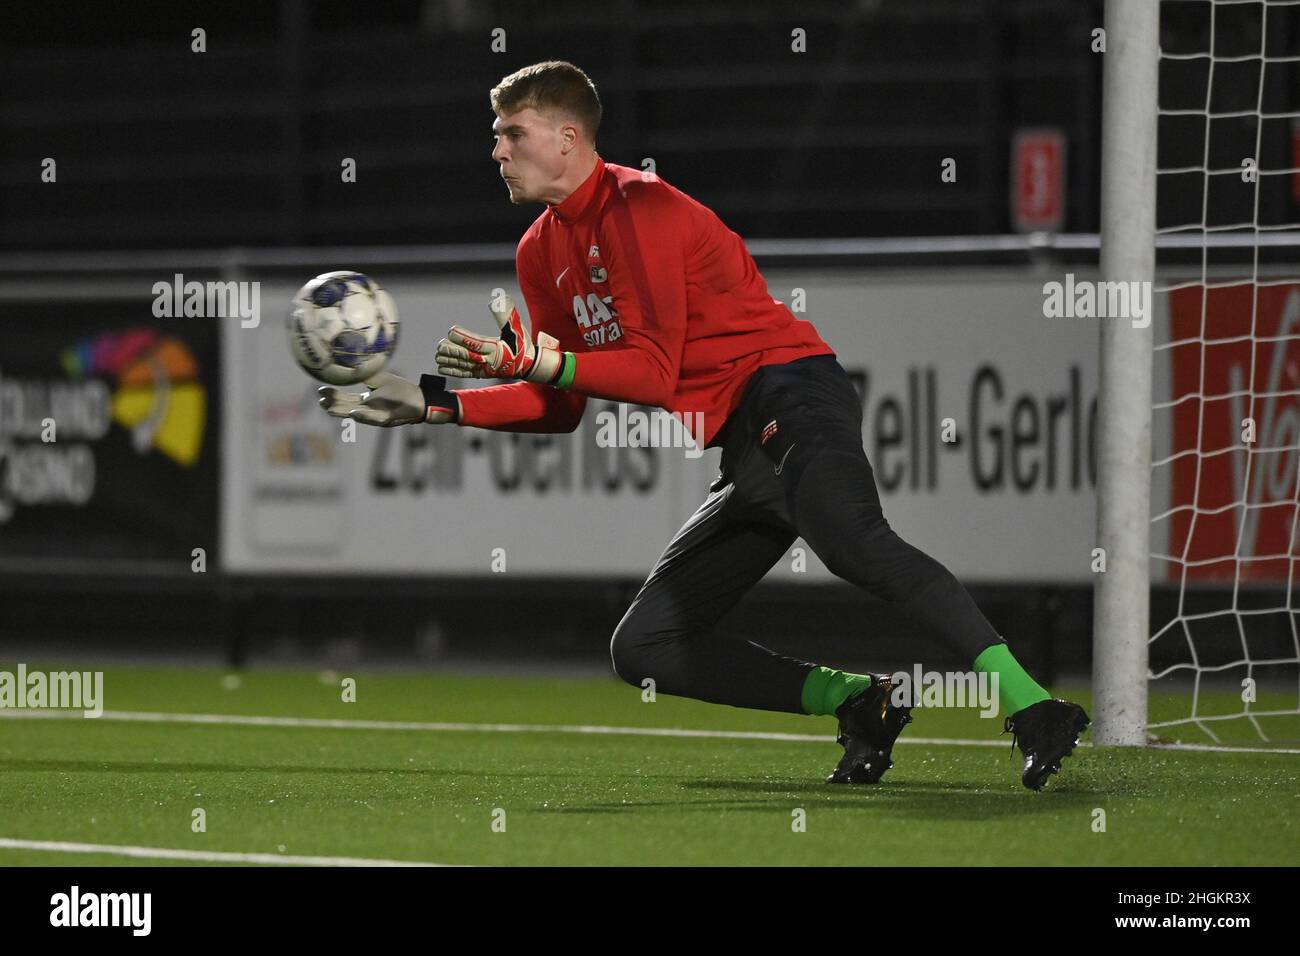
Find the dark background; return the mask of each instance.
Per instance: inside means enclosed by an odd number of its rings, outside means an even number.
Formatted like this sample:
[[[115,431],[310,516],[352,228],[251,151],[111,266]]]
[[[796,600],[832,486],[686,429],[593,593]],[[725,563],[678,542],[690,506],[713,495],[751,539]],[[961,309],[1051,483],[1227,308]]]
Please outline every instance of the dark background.
[[[1067,232],[1098,231],[1101,55],[1091,51],[1091,31],[1103,23],[1102,0],[861,0],[857,2],[551,2],[414,0],[359,4],[324,0],[232,1],[219,3],[50,3],[9,7],[0,17],[0,248],[20,250],[513,241],[537,213],[505,202],[491,151],[489,89],[500,77],[539,59],[570,59],[593,77],[606,110],[597,148],[608,161],[634,166],[653,156],[660,175],[717,211],[744,238],[999,234],[1009,231],[1009,144],[1017,127],[1057,126],[1067,134]],[[1296,109],[1300,79],[1294,67],[1270,69],[1260,91],[1254,63],[1218,63],[1213,110]],[[1208,48],[1209,4],[1166,4],[1161,41],[1167,52]],[[1164,61],[1161,82],[1163,108],[1203,108],[1208,61]],[[1261,15],[1256,3],[1221,11],[1214,26],[1219,56],[1259,52]],[[1240,167],[1242,141],[1254,143],[1254,121],[1247,116],[1210,123],[1210,167]],[[1166,117],[1159,136],[1162,157],[1201,156],[1208,126],[1201,117]],[[1161,182],[1161,224],[1200,220],[1201,190],[1183,176]],[[1276,7],[1267,12],[1267,54],[1292,50],[1300,40],[1300,8]],[[1260,222],[1294,220],[1288,176],[1261,183]],[[1261,165],[1288,165],[1289,124],[1268,121],[1261,135]],[[1241,190],[1210,190],[1211,219],[1251,218]],[[46,189],[35,174],[46,155],[58,159],[60,189]],[[936,167],[943,156],[958,160],[958,182],[936,189]],[[340,184],[340,160],[357,160],[357,183]],[[190,30],[207,31],[207,53],[190,52]],[[807,53],[791,53],[791,29],[806,30]],[[507,52],[491,52],[490,35],[504,28]]]
[[[54,3],[6,7],[0,14],[0,250],[22,254],[118,250],[216,250],[230,247],[514,243],[539,210],[507,203],[491,155],[489,87],[523,64],[569,58],[594,78],[606,109],[597,149],[608,161],[634,166],[651,156],[663,177],[710,207],[746,239],[1007,234],[1010,230],[1010,142],[1022,126],[1058,126],[1067,136],[1066,232],[1099,230],[1101,57],[1090,49],[1091,30],[1103,23],[1101,0],[850,2],[426,2],[234,1],[219,3]],[[184,658],[423,662],[478,659],[604,663],[607,640],[640,581],[616,581],[578,591],[566,581],[514,583],[432,580],[241,579],[118,569],[70,575],[9,567],[0,578],[0,645],[30,653],[114,652]],[[846,584],[804,589],[764,584],[723,623],[724,633],[846,666],[862,661],[865,634],[876,666],[946,662],[940,647]],[[1022,660],[1046,675],[1087,669],[1091,634],[1091,589],[1027,585],[972,589],[997,627],[1025,641]],[[1255,142],[1254,120],[1166,117],[1160,124],[1160,161],[1202,155],[1211,167],[1239,167],[1242,141]],[[1300,74],[1293,66],[1268,71],[1265,84],[1223,63],[1211,109],[1300,109]],[[1253,218],[1266,225],[1298,219],[1288,175],[1262,179],[1258,212],[1244,204],[1245,190],[1203,189],[1211,225]],[[1158,220],[1163,227],[1200,222],[1204,177],[1161,177]],[[1162,107],[1204,109],[1205,60],[1162,65]],[[1207,48],[1208,4],[1186,4],[1165,14],[1161,42],[1166,50]],[[1216,53],[1259,52],[1260,9],[1252,3],[1219,16]],[[1293,53],[1300,42],[1300,7],[1268,9],[1268,54]],[[1289,122],[1277,121],[1259,131],[1261,167],[1291,165]],[[500,611],[490,628],[446,611],[469,596],[493,601]],[[937,166],[944,156],[958,160],[958,183],[937,189]],[[1156,593],[1152,620],[1171,618],[1176,594]],[[343,188],[338,173],[343,156],[358,160],[358,182]],[[40,183],[40,162],[58,159],[58,189]],[[789,51],[793,28],[806,29],[808,53]],[[507,53],[491,52],[490,30],[506,29]],[[205,28],[207,52],[191,53],[190,30]]]

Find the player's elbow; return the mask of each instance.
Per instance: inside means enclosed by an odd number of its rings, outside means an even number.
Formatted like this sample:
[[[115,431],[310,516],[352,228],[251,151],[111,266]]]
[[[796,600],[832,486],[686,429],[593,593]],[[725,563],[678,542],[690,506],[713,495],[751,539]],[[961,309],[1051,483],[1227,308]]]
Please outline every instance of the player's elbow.
[[[671,402],[676,392],[676,378],[666,376],[662,382],[655,390],[655,392],[648,404],[658,407],[667,407]]]
[[[665,369],[652,365],[649,374],[644,377],[642,386],[636,390],[640,393],[629,399],[632,403],[655,407],[666,407],[672,399],[676,389],[676,377]]]
[[[584,389],[587,394],[623,403],[656,407],[665,407],[676,393],[677,369],[668,367],[656,356],[645,354],[635,349],[625,349],[607,354],[610,359],[617,357],[617,365],[597,366],[589,378],[583,375],[584,367],[580,358],[575,387]]]
[[[674,393],[674,388],[657,384],[631,389],[617,399],[627,404],[661,408],[667,407]]]
[[[577,430],[584,416],[586,404],[586,396],[572,395],[565,414],[561,419],[558,430],[559,433],[571,433]]]

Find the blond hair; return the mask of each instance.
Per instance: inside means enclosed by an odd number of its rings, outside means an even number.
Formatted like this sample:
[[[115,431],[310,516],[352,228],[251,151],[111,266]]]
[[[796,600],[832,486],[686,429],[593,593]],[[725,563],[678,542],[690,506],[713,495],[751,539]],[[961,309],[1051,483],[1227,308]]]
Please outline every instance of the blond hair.
[[[602,107],[594,84],[581,69],[569,62],[552,60],[527,66],[503,78],[490,92],[491,107],[497,114],[511,114],[529,108],[551,116],[562,116],[576,121],[590,143],[594,144],[602,116]]]

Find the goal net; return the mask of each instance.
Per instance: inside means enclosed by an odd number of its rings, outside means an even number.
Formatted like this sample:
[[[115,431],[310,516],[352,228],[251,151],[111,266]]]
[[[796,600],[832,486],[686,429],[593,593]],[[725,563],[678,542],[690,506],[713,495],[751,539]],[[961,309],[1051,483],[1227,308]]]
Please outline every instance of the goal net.
[[[1158,739],[1208,743],[1295,742],[1300,710],[1300,635],[1295,583],[1300,540],[1300,0],[1162,0],[1159,13],[1154,290],[1168,320],[1155,322],[1151,427],[1150,571],[1152,590],[1147,662],[1150,697],[1146,731]]]

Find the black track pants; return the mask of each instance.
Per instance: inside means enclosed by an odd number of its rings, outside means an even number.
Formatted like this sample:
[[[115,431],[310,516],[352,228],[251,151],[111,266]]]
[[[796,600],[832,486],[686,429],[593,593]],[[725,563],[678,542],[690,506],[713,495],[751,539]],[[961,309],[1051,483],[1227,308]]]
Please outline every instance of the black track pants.
[[[779,655],[755,643],[724,642],[711,637],[711,628],[802,536],[831,572],[885,600],[898,603],[971,661],[988,646],[1003,641],[949,570],[896,535],[884,518],[871,466],[862,447],[862,408],[852,383],[834,356],[818,356],[760,369],[751,378],[741,402],[724,427],[722,471],[703,504],[673,538],[616,629],[611,642],[612,663],[619,676],[638,687],[651,677],[657,692],[743,707],[800,713],[802,686],[813,664]]]

